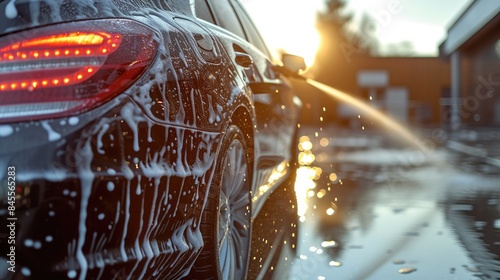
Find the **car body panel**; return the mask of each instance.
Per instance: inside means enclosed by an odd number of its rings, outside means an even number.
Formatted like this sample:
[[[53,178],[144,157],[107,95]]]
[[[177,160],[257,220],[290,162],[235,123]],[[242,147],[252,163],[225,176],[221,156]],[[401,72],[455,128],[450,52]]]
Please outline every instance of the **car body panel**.
[[[271,65],[264,55],[243,40],[222,29],[196,19],[189,1],[75,1],[18,1],[0,2],[0,9],[7,16],[0,16],[0,33],[4,35],[39,26],[98,19],[112,21],[116,18],[139,22],[153,29],[159,46],[154,60],[145,74],[123,93],[100,107],[75,116],[37,121],[0,124],[4,132],[0,138],[1,194],[7,193],[6,177],[7,167],[15,166],[17,183],[23,191],[16,200],[16,259],[19,273],[25,276],[56,278],[107,279],[121,273],[132,278],[179,278],[186,275],[203,245],[199,224],[214,174],[221,140],[225,127],[236,121],[255,136],[255,142],[249,137],[255,158],[254,195],[263,184],[270,187],[255,197],[254,214],[258,213],[257,200],[264,201],[267,193],[277,186],[280,180],[270,181],[277,171],[285,179],[291,158],[290,150],[284,152],[283,147],[289,147],[296,120],[296,108],[290,110],[292,94],[267,94],[270,102],[259,101],[247,85],[259,77],[259,82],[283,83],[277,76],[269,76]],[[249,70],[234,63],[236,52],[242,50],[253,57],[254,63]],[[7,197],[0,197],[2,203],[0,217],[7,219]],[[3,258],[9,250],[9,244],[3,239],[0,245]],[[246,120],[232,120],[239,111],[245,112]],[[255,118],[255,110],[262,111],[262,116]],[[7,229],[2,228],[0,234],[8,234]]]

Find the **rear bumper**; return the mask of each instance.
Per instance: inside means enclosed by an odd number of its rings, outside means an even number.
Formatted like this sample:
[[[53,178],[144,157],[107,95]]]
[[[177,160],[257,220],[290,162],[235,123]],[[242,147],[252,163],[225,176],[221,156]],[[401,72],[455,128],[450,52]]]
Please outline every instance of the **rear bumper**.
[[[48,122],[59,135],[55,141],[36,123],[14,126],[12,135],[0,138],[3,148],[0,158],[0,219],[8,224],[0,228],[0,260],[7,267],[1,271],[8,271],[10,254],[14,250],[15,273],[9,272],[2,279],[15,278],[22,275],[38,279],[78,278],[82,275],[89,279],[111,279],[120,273],[137,278],[158,276],[175,278],[185,273],[203,246],[202,237],[198,226],[214,171],[218,146],[219,134],[168,125],[159,125],[146,122],[138,124],[136,133],[123,121],[104,117],[96,121],[86,123],[80,118],[80,124],[65,132],[56,128],[56,122]],[[15,167],[16,196],[15,203],[9,205],[8,167]],[[137,136],[142,143],[140,151],[133,150]],[[10,205],[13,210],[13,215],[9,210]]]

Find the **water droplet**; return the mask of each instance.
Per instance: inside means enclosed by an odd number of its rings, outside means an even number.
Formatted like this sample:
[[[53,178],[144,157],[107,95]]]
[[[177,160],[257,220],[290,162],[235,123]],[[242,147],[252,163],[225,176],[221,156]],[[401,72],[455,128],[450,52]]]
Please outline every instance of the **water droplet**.
[[[112,191],[114,190],[115,186],[113,182],[108,182],[107,186],[107,190],[111,192]]]
[[[336,173],[332,173],[329,175],[329,179],[333,182],[334,182],[338,179],[338,175]]]
[[[77,276],[77,272],[74,270],[69,270],[67,274],[68,278],[72,279],[76,277]]]
[[[27,239],[24,241],[24,245],[27,247],[32,247],[33,245],[33,241],[31,239]]]
[[[29,268],[25,267],[24,266],[21,270],[21,272],[24,276],[29,277],[31,276],[31,272]]]
[[[464,268],[471,272],[478,273],[476,272],[480,272],[480,270],[476,267],[470,267],[466,265],[464,265]]]
[[[313,190],[309,190],[308,193],[307,192],[309,198],[314,197],[315,196],[315,192]]]
[[[317,195],[317,197],[321,199],[322,198],[327,194],[325,193],[327,193],[325,189],[321,189],[316,195]]]
[[[79,122],[79,118],[77,117],[71,117],[70,119],[69,117],[68,123],[73,126],[78,124]]]
[[[52,242],[53,241],[53,237],[49,235],[45,237],[46,242]]]
[[[332,240],[333,241],[323,241],[321,244],[322,247],[325,248],[333,248],[337,246],[337,243],[336,242]]]
[[[40,241],[35,241],[33,244],[33,248],[39,250],[37,249],[41,249],[42,245]]]
[[[417,270],[416,268],[410,267],[404,267],[406,268],[402,268],[398,270],[398,273],[403,274],[408,274],[413,272]]]
[[[320,141],[320,145],[323,147],[327,147],[329,144],[329,139],[327,138],[322,138]]]
[[[331,261],[330,260],[329,265],[333,267],[338,267],[342,266],[342,263],[337,261]]]

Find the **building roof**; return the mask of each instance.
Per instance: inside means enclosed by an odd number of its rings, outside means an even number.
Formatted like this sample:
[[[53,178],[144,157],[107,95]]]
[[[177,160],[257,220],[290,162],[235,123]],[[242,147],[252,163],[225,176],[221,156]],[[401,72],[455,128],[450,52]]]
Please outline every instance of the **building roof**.
[[[476,0],[470,4],[470,5],[449,29],[447,39],[440,45],[440,52],[444,55],[449,55],[457,50],[474,37],[482,30],[488,27],[493,21],[500,20],[500,1],[486,0]]]

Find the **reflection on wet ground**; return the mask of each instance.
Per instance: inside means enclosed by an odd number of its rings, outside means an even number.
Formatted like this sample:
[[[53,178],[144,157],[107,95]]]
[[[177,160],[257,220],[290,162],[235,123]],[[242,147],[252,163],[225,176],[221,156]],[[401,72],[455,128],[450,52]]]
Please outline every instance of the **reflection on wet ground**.
[[[403,146],[387,137],[387,133],[365,130],[357,132],[332,129],[318,129],[309,127],[301,129],[299,161],[295,189],[298,200],[297,211],[299,215],[297,249],[297,256],[290,261],[290,255],[280,255],[281,269],[274,273],[277,279],[492,279],[500,279],[500,179],[498,168],[476,161],[474,157],[460,154],[441,146],[429,153]]]

